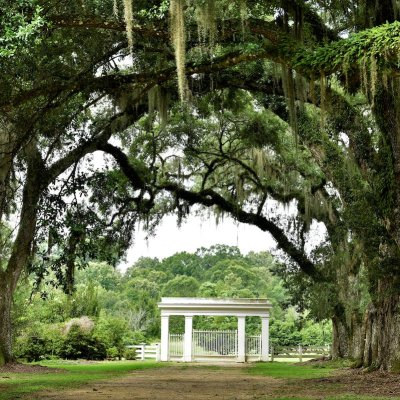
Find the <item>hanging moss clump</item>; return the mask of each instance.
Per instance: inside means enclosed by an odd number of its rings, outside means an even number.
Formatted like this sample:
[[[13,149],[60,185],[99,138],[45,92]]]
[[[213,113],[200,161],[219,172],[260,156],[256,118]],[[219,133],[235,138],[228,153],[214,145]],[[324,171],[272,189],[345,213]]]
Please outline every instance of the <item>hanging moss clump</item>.
[[[322,70],[320,77],[320,103],[321,121],[321,125],[324,126],[325,125],[326,109],[326,97],[327,79],[324,72]]]
[[[114,0],[113,5],[113,15],[117,18],[119,17],[119,13],[118,4],[117,0]]]
[[[286,66],[282,66],[282,71],[281,69],[283,87],[285,96],[287,103],[289,118],[289,122],[290,126],[295,134],[297,139],[298,128],[298,124],[296,108],[295,95],[296,97],[293,72],[290,68]]]
[[[132,0],[124,0],[124,17],[125,21],[127,38],[130,51],[132,51],[133,47],[133,11]]]
[[[205,2],[200,4],[197,6],[195,16],[198,28],[198,35],[200,43],[204,43],[208,40],[211,48],[214,44],[217,32],[216,13],[215,0],[206,0]]]
[[[184,0],[171,0],[170,5],[170,31],[172,44],[174,48],[177,72],[179,96],[182,102],[186,102],[189,97],[189,88],[185,73],[186,55],[186,35],[184,19]]]
[[[168,98],[167,93],[160,85],[156,85],[150,89],[148,93],[148,109],[149,115],[153,114],[155,110],[158,112],[160,120],[161,127],[165,126],[167,121],[168,105]]]
[[[245,21],[247,20],[248,14],[247,4],[246,0],[238,0],[239,11],[241,24],[242,30],[242,34],[244,34],[245,28]]]
[[[374,106],[374,102],[378,78],[378,72],[377,63],[376,59],[374,55],[371,55],[370,60],[370,74],[371,94],[371,100],[372,106]]]

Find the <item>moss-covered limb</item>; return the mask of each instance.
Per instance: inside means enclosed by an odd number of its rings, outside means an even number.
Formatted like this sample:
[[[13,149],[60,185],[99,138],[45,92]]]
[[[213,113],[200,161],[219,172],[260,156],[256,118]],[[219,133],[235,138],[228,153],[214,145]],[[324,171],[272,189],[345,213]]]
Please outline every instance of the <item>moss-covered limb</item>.
[[[53,15],[48,17],[50,24],[55,28],[100,29],[124,32],[126,28],[125,24],[121,21],[115,21],[115,19],[106,19],[95,16],[89,17],[80,17],[68,15]],[[250,34],[257,35],[269,40],[273,43],[279,42],[282,33],[275,22],[254,18],[250,18],[246,20],[246,29]],[[165,23],[161,21],[161,25],[153,26],[136,24],[131,27],[134,34],[144,38],[159,40],[166,42],[170,39],[170,34]],[[219,26],[220,34],[218,37],[218,42],[230,42],[240,40],[242,32],[241,24],[239,19],[224,20]],[[194,46],[199,44],[195,31],[198,28],[193,24],[189,24],[186,28],[193,31],[190,36],[193,38],[190,42]],[[236,36],[237,40],[233,40]]]
[[[368,126],[359,109],[344,95],[340,93],[333,88],[327,88],[325,95],[325,112],[327,116],[328,127],[333,141],[340,141],[340,137],[341,132],[345,132],[349,139],[349,146],[352,156],[360,168],[361,173],[368,179],[371,170],[376,170],[375,157],[376,153],[372,144],[372,136]],[[269,108],[268,97],[264,97],[265,95],[284,96],[283,84],[282,80],[271,77],[267,79],[265,76],[252,74],[248,76],[244,74],[233,74],[226,71],[215,78],[215,83],[216,87],[227,87],[244,89],[256,94],[260,92],[267,108]],[[294,100],[309,103],[317,107],[321,107],[321,96],[319,92],[319,87],[315,87],[313,97],[311,92],[307,91],[306,98],[299,97],[295,91],[294,95]],[[288,120],[288,113],[283,109],[270,109],[284,120]],[[388,122],[393,119],[387,119]]]
[[[370,129],[362,115],[361,111],[355,106],[342,94],[336,91],[332,88],[328,88],[326,94],[326,111],[329,127],[333,131],[332,134],[338,141],[341,132],[345,133],[349,139],[349,148],[354,159],[360,168],[360,170],[366,179],[369,177],[370,171],[375,169],[374,158],[376,152],[372,143],[372,136]]]
[[[12,99],[5,99],[3,103],[0,99],[0,108],[7,109],[18,106],[24,103],[44,95],[50,95],[55,96],[64,92],[69,91],[77,93],[81,91],[88,92],[101,90],[112,93],[126,85],[134,84],[141,85],[161,84],[173,79],[175,76],[175,66],[153,72],[135,73],[128,73],[114,74],[98,77],[79,76],[70,82],[54,83],[47,83],[34,89],[20,93]],[[186,67],[185,72],[188,76],[202,73],[207,74],[220,71],[240,64],[266,58],[268,58],[268,53],[262,50],[254,53],[245,54],[235,51],[214,59],[212,62],[207,61],[199,65],[190,62]]]
[[[370,64],[372,58],[376,60],[379,69],[395,75],[400,73],[397,61],[397,56],[400,46],[400,22],[396,21],[392,23],[388,23],[353,34],[349,38],[336,41],[326,46],[310,50],[304,49],[293,57],[292,63],[293,67],[308,76],[315,75],[319,75],[322,71],[327,75],[337,71],[345,72],[355,65],[361,68],[363,63]]]
[[[291,187],[280,185],[276,185],[277,180],[285,181],[285,172],[280,164],[276,165],[269,163],[262,168],[268,168],[270,177],[266,180],[263,172],[260,176],[256,166],[251,165],[254,157],[258,157],[257,153],[252,155],[251,160],[243,161],[244,154],[230,154],[224,151],[210,151],[199,149],[191,149],[191,155],[203,165],[203,169],[200,166],[197,172],[203,175],[201,189],[213,189],[215,185],[213,174],[218,176],[218,168],[223,168],[229,165],[240,168],[240,174],[244,184],[252,187],[251,192],[254,197],[257,197],[257,214],[261,214],[263,205],[268,197],[277,201],[283,204],[288,204],[293,200],[298,200],[303,203],[304,192],[302,187]],[[298,174],[305,180],[310,179],[310,192],[314,194],[323,187],[325,180],[317,176],[312,176],[307,172],[301,169],[301,165],[292,166],[297,169]],[[228,180],[229,171],[225,171],[224,176]],[[204,167],[206,171],[202,174]],[[212,166],[211,171],[209,166]],[[275,177],[273,180],[271,176]]]
[[[309,147],[327,178],[339,192],[341,201],[341,218],[338,226],[326,225],[330,230],[330,236],[333,241],[337,241],[340,249],[340,243],[346,236],[346,232],[351,231],[354,236],[353,240],[357,240],[362,250],[360,257],[364,262],[367,270],[370,274],[370,291],[374,293],[374,286],[379,278],[376,269],[378,262],[381,273],[387,273],[389,266],[385,266],[379,260],[382,243],[386,243],[386,246],[391,246],[391,240],[384,228],[384,211],[378,206],[380,194],[374,191],[374,174],[369,174],[370,180],[366,178],[357,164],[349,158],[346,153],[325,135],[321,137],[318,121],[315,121],[315,135],[318,131],[318,136],[311,134],[313,130],[310,125],[310,121],[305,121],[301,117],[300,126],[300,137]],[[343,227],[340,222],[343,221]]]
[[[323,280],[323,277],[303,251],[298,249],[287,237],[283,230],[274,223],[263,216],[243,210],[234,203],[229,201],[215,191],[208,189],[197,191],[192,191],[184,188],[173,182],[167,182],[156,184],[156,190],[170,193],[176,198],[184,201],[190,204],[198,204],[207,207],[212,207],[217,206],[223,211],[228,213],[241,222],[253,225],[258,227],[262,230],[271,233],[280,246],[300,267],[304,272],[311,276],[316,280]],[[126,154],[121,150],[115,146],[107,145],[107,147],[102,146],[102,150],[106,151],[112,155],[120,166],[123,172],[136,188],[138,183],[143,182],[143,178],[129,160]]]

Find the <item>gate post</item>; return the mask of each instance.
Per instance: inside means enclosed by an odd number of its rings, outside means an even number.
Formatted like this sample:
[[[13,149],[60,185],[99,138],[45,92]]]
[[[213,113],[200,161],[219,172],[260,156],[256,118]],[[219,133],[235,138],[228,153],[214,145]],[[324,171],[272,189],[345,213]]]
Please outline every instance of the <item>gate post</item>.
[[[192,360],[192,334],[193,320],[193,316],[186,315],[185,318],[185,325],[184,344],[184,348],[183,361],[187,362],[191,362]]]
[[[246,351],[245,346],[246,339],[245,338],[245,316],[242,316],[238,317],[238,345],[237,362],[245,362]]]
[[[169,318],[168,314],[167,316],[162,315],[161,318],[161,361],[168,361],[169,357]]]
[[[261,317],[261,361],[269,361],[269,318],[267,317]]]

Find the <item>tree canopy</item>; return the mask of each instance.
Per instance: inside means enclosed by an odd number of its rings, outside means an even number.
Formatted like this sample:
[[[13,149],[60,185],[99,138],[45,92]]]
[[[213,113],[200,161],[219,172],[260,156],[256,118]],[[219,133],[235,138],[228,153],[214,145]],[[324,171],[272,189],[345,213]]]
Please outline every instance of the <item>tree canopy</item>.
[[[177,213],[178,222],[196,207],[210,211],[217,219],[225,213],[271,234],[288,259],[281,272],[299,302],[333,320],[335,355],[355,357],[362,366],[394,369],[400,359],[400,342],[391,340],[394,332],[398,332],[400,213],[399,76],[398,72],[399,10],[396,2],[364,0],[323,2],[306,0],[236,1],[214,0],[112,1],[84,0],[77,2],[23,0],[3,5],[0,58],[2,98],[0,102],[0,215],[1,219],[0,306],[0,361],[12,359],[10,313],[13,292],[23,271],[35,271],[39,282],[52,269],[57,281],[72,293],[75,269],[94,258],[115,264],[132,241],[136,221],[141,220],[151,232],[165,213]],[[312,232],[318,222],[326,230],[317,247]],[[93,165],[93,153],[102,151],[105,160],[101,166]],[[322,299],[324,307],[313,307]]]

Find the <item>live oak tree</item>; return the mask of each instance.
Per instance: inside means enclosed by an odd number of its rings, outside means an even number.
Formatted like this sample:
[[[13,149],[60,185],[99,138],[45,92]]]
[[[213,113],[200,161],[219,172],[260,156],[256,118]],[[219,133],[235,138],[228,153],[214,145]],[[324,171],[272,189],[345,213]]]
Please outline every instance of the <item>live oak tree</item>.
[[[241,222],[249,223],[271,233],[282,250],[290,257],[289,272],[302,272],[331,306],[326,312],[336,324],[337,355],[356,356],[361,365],[396,369],[400,356],[398,317],[399,211],[400,207],[397,96],[398,75],[397,56],[399,33],[397,3],[386,0],[379,3],[371,0],[323,2],[315,1],[182,1],[101,1],[59,2],[21,1],[7,8],[6,15],[22,15],[28,34],[19,34],[17,21],[6,33],[8,43],[0,60],[2,71],[0,183],[1,223],[10,214],[19,218],[9,256],[2,251],[0,286],[0,361],[12,360],[10,314],[12,295],[21,273],[37,260],[36,238],[48,237],[50,252],[55,239],[68,235],[65,257],[58,264],[60,280],[71,281],[78,249],[85,253],[92,226],[106,226],[114,233],[128,225],[128,217],[141,214],[151,227],[165,212],[176,212],[183,218],[194,203],[232,216]],[[126,179],[109,170],[83,173],[88,179],[81,183],[77,172],[82,159],[97,149],[112,156]],[[328,252],[311,255],[305,249],[312,220],[326,224]],[[92,201],[88,205],[68,200],[69,195],[86,190]],[[290,204],[296,209],[286,222],[280,207]],[[365,315],[363,287],[367,286],[371,302]],[[105,235],[104,244],[109,245],[112,235]],[[123,248],[130,242],[121,238]],[[55,224],[55,217],[66,223]],[[270,212],[274,203],[278,212]]]
[[[2,50],[1,65],[2,72],[1,83],[2,91],[0,181],[1,189],[0,194],[2,234],[7,220],[12,227],[10,234],[2,237],[0,281],[0,363],[12,361],[12,327],[10,317],[12,297],[22,273],[32,266],[36,250],[37,228],[46,228],[49,232],[57,224],[56,219],[51,220],[42,206],[51,200],[56,201],[58,193],[62,193],[64,185],[55,181],[65,173],[63,179],[66,183],[74,179],[78,161],[96,150],[99,142],[106,142],[117,124],[128,125],[140,109],[104,115],[90,115],[89,106],[97,103],[103,96],[89,91],[85,92],[78,88],[52,90],[58,83],[62,86],[71,79],[82,79],[93,74],[108,62],[116,50],[112,51],[113,41],[100,40],[80,34],[74,34],[68,39],[49,26],[36,30],[27,29],[37,18],[36,13],[40,12],[39,2],[22,2],[10,5],[5,10],[2,28],[6,29],[9,22],[12,27],[17,26],[14,36],[10,27],[2,36],[6,45]],[[22,18],[15,17],[19,13],[28,18],[25,32],[19,25]],[[68,277],[68,266],[67,271],[60,274],[60,278]],[[6,17],[16,19],[14,26]],[[53,5],[46,4],[50,10],[54,10]],[[51,11],[42,9],[42,15]],[[71,261],[69,269],[74,268]]]

